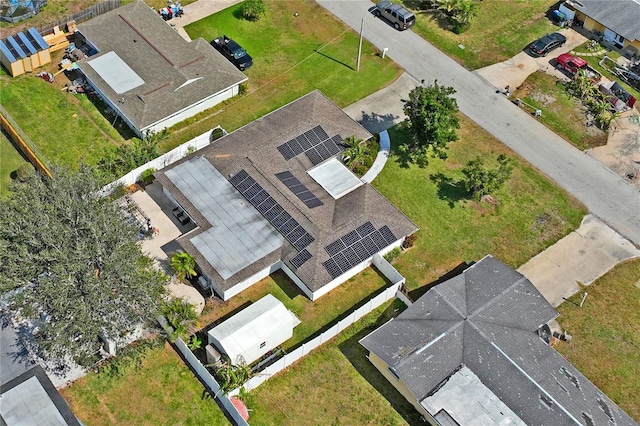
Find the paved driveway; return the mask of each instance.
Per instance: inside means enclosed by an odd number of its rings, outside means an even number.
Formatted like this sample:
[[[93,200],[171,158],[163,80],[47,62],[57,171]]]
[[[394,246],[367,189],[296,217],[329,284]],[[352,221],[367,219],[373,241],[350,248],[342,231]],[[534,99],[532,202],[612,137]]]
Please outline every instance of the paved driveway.
[[[508,85],[514,90],[522,84],[529,75],[539,70],[555,76],[562,79],[568,78],[553,66],[554,61],[560,54],[568,52],[587,41],[586,37],[570,29],[564,29],[559,32],[568,39],[564,46],[553,51],[547,57],[533,57],[524,51],[505,61],[485,67],[475,71],[475,73],[481,76],[498,89],[502,89]]]
[[[518,271],[528,278],[542,294],[554,307],[560,305],[565,299],[581,290],[579,283],[587,286],[623,260],[640,257],[640,251],[629,242],[603,223],[592,216],[586,216],[579,228],[520,267]]]
[[[379,49],[388,48],[387,55],[399,64],[415,79],[430,82],[436,79],[442,84],[453,86],[457,91],[456,98],[462,112],[551,178],[588,207],[591,212],[636,244],[640,245],[640,193],[637,189],[594,159],[575,148],[496,92],[495,87],[479,76],[467,70],[411,31],[398,32],[384,22],[375,18],[368,10],[374,5],[366,0],[317,0],[320,4],[356,31],[360,30],[361,20],[365,22],[364,36]],[[384,115],[386,111],[376,111]]]

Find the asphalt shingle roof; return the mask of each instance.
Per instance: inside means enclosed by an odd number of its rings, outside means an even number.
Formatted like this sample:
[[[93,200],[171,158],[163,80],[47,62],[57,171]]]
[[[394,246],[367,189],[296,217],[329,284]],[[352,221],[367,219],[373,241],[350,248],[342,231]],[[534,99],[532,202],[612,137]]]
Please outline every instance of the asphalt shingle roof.
[[[640,40],[640,3],[636,0],[571,0],[566,3],[571,6],[620,35],[629,40]]]
[[[361,340],[363,346],[381,359],[394,370],[418,401],[425,399],[462,366],[466,366],[502,401],[528,425],[563,425],[588,424],[587,417],[596,425],[637,425],[632,419],[556,351],[537,336],[537,329],[559,315],[553,308],[524,276],[491,256],[487,256],[457,276],[434,287],[397,317]]]
[[[78,31],[98,49],[98,54],[78,62],[79,68],[125,115],[137,129],[143,129],[167,118],[205,99],[247,80],[246,76],[203,39],[187,42],[142,0],[138,0],[78,25]],[[91,65],[90,61],[110,52],[114,52],[143,80],[143,84],[119,95],[99,74]]]
[[[304,153],[287,160],[276,147],[319,125],[331,137],[339,135],[343,138],[353,136],[367,141],[372,135],[352,119],[319,91],[315,91],[235,131],[192,155],[201,156],[211,163],[223,176],[230,178],[243,170],[267,191],[272,198],[286,211],[315,239],[306,249],[313,256],[297,269],[290,261],[300,252],[286,239],[282,248],[225,280],[210,266],[189,241],[193,232],[177,240],[186,250],[194,256],[205,273],[213,278],[217,287],[226,290],[280,259],[300,278],[311,291],[316,291],[333,280],[323,264],[330,257],[324,247],[369,221],[376,230],[387,226],[397,240],[418,230],[410,220],[369,184],[365,184],[336,200],[305,172],[314,166]],[[199,225],[198,233],[211,226],[185,195],[165,176],[165,172],[178,166],[192,157],[187,157],[156,173],[156,177],[171,195]],[[288,170],[323,203],[311,209],[275,175]]]

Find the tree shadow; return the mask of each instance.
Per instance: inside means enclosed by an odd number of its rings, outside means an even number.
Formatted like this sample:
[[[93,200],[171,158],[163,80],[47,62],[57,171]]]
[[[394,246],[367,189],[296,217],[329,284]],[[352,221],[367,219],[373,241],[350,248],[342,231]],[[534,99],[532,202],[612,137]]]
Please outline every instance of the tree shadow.
[[[475,262],[468,263],[462,262],[442,276],[435,280],[409,292],[408,296],[412,301],[416,301],[421,297],[429,290],[435,286],[444,282],[452,278],[461,274],[465,270],[474,264]]]
[[[366,129],[370,132],[374,134],[380,133],[385,130],[395,125],[398,118],[399,120],[399,116],[391,114],[377,114],[373,112],[367,114],[365,111],[361,111],[362,115],[361,119],[357,121]]]
[[[339,64],[340,64],[350,69],[355,71],[355,68],[351,66],[328,55],[316,49],[315,52],[316,53]]]
[[[430,175],[430,180],[436,184],[438,188],[437,195],[441,200],[448,202],[449,208],[454,208],[456,202],[466,198],[468,194],[462,181],[455,181],[452,177],[444,175],[443,173],[438,173]]]
[[[366,349],[360,345],[359,341],[385,323],[391,318],[397,315],[397,305],[394,303],[387,308],[382,315],[377,318],[376,322],[366,327],[342,343],[338,345],[340,351],[362,377],[378,392],[388,401],[393,409],[410,425],[418,425],[423,424],[420,420],[420,415],[416,409],[402,395],[377,369],[367,358],[368,353]]]

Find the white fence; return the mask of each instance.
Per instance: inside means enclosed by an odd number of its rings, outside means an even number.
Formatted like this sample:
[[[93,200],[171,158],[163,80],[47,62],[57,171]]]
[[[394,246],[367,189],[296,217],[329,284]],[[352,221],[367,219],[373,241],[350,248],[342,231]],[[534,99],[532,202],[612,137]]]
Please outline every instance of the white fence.
[[[220,392],[220,386],[209,372],[200,362],[197,358],[182,340],[179,337],[174,343],[177,348],[198,377],[203,381],[210,391],[221,404],[224,409],[238,426],[250,426],[242,417],[228,397]]]
[[[216,128],[220,128],[225,136],[227,132],[219,126],[200,135],[164,154],[137,168],[131,171],[117,180],[105,186],[102,191],[106,193],[112,188],[121,184],[125,186],[131,185],[139,180],[142,173],[146,170],[151,168],[157,170],[159,170],[183,158],[190,153],[198,150],[210,144],[210,138],[211,134]]]
[[[244,387],[249,391],[254,389],[268,379],[273,375],[286,368],[318,347],[330,340],[342,331],[387,301],[395,298],[398,291],[399,286],[404,282],[404,278],[399,274],[402,279],[389,287],[382,293],[369,300],[366,304],[353,311],[345,318],[335,324],[329,329],[313,339],[305,343],[292,352],[285,355],[273,364],[269,366],[245,383]],[[229,395],[237,395],[239,392],[239,388],[229,392]],[[395,269],[390,265],[389,266],[395,271]]]

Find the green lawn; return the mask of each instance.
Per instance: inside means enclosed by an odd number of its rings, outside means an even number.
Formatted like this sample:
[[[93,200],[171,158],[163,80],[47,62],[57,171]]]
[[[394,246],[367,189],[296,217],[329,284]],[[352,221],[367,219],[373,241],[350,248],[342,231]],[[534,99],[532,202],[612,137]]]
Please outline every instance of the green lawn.
[[[73,412],[87,426],[107,425],[216,425],[214,426],[230,424],[220,409],[212,398],[203,398],[203,387],[170,345],[150,350],[140,369],[131,367],[120,378],[110,378],[91,373],[61,391]]]
[[[0,132],[0,170],[6,170],[7,173],[0,174],[0,199],[8,195],[10,191],[8,187],[11,181],[11,173],[15,172],[20,165],[27,161],[22,157],[20,153],[9,140],[7,136],[4,132]]]
[[[640,423],[640,258],[620,264],[595,282],[584,289],[589,293],[582,308],[570,303],[564,303],[557,308],[560,315],[558,322],[573,337],[570,343],[561,342],[555,347],[588,378],[632,417]],[[569,299],[576,303],[580,303],[583,291]]]
[[[163,143],[163,149],[168,150],[218,125],[230,132],[316,89],[320,90],[340,107],[344,107],[386,86],[401,74],[400,68],[390,60],[381,58],[378,51],[367,42],[363,42],[360,70],[356,71],[356,59],[358,48],[358,35],[346,27],[316,3],[299,0],[289,1],[266,0],[267,14],[257,22],[250,22],[236,18],[237,5],[190,25],[185,28],[192,39],[201,37],[208,41],[224,33],[239,42],[254,58],[254,65],[245,72],[249,79],[247,93],[235,98],[220,106],[175,126],[169,139]]]
[[[3,70],[0,74],[0,102],[36,146],[49,161],[69,167],[77,167],[80,163],[95,164],[101,157],[106,147],[123,143],[124,139],[120,135],[85,96],[77,96],[60,90],[64,77],[58,77],[57,84],[50,84],[41,79],[27,74],[12,79]],[[2,176],[12,171],[2,168]]]
[[[412,165],[408,167],[403,166],[395,155],[391,156],[382,172],[372,184],[420,227],[415,246],[400,256],[395,262],[396,269],[407,278],[407,286],[413,290],[442,276],[462,262],[475,261],[490,253],[510,266],[517,267],[576,228],[587,211],[582,205],[470,120],[461,115],[460,139],[450,144],[449,157],[446,161],[432,159],[427,167],[422,169]],[[502,189],[493,195],[498,204],[478,203],[468,199],[460,181],[462,177],[461,168],[478,154],[490,164],[501,152],[516,160],[513,176]],[[397,126],[390,131],[392,150],[408,135]]]
[[[412,30],[417,33],[469,69],[473,70],[506,60],[519,52],[532,41],[541,36],[558,29],[545,16],[550,7],[557,3],[552,0],[485,0],[478,2],[478,14],[468,30],[458,35],[444,28],[445,23],[441,20],[439,12],[415,10],[418,21]],[[411,8],[419,8],[420,0],[404,0],[404,4]]]
[[[542,110],[542,115],[539,120],[553,131],[578,148],[583,150],[607,144],[607,132],[600,130],[594,125],[587,127],[586,108],[579,99],[574,98],[566,93],[564,85],[558,83],[556,77],[537,71],[529,76],[521,86],[513,93],[512,98],[518,98],[531,105]]]
[[[388,382],[365,357],[366,353],[358,342],[362,338],[400,312],[404,306],[397,301],[382,306],[351,326],[333,339],[284,371],[274,376],[250,393],[247,403],[252,415],[249,420],[251,425],[397,425],[418,424],[420,419],[415,410]]]

